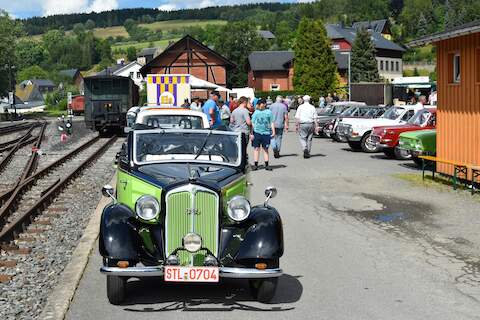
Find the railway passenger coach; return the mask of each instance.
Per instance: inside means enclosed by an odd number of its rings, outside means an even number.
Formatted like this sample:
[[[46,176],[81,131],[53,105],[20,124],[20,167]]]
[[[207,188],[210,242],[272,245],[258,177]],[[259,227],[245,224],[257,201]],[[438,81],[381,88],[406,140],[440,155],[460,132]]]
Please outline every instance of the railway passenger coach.
[[[138,104],[139,97],[138,86],[128,77],[97,75],[97,76],[87,77],[84,79],[85,97],[85,121],[88,128],[99,131],[104,130],[117,130],[123,128],[126,124],[126,114],[129,108]]]

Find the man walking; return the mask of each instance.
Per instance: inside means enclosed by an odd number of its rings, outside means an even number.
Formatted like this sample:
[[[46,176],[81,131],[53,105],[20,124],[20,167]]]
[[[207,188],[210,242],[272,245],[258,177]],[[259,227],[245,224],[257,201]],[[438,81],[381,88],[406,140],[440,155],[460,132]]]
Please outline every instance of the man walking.
[[[276,96],[276,102],[270,105],[269,108],[272,113],[275,130],[276,135],[272,139],[271,144],[273,152],[275,158],[280,158],[280,153],[283,135],[283,131],[288,132],[288,110],[283,101],[282,96]]]
[[[304,155],[304,158],[310,158],[310,154],[312,145],[312,141],[314,132],[318,132],[318,116],[316,110],[314,106],[310,104],[310,96],[306,95],[303,98],[304,103],[299,106],[297,110],[295,115],[296,123],[296,132],[299,133],[300,143],[302,147]]]
[[[247,98],[242,96],[238,100],[237,106],[231,114],[230,119],[230,129],[233,131],[242,133],[242,144],[243,152],[245,155],[249,138],[250,130],[251,125],[252,125],[249,111],[246,109],[247,103]]]
[[[218,99],[219,101],[220,95],[218,91],[212,91],[210,95],[210,99],[206,101],[203,107],[202,106],[202,111],[206,114],[209,122],[212,129],[216,129],[221,126],[222,126],[222,122],[220,116],[220,110],[217,104]]]

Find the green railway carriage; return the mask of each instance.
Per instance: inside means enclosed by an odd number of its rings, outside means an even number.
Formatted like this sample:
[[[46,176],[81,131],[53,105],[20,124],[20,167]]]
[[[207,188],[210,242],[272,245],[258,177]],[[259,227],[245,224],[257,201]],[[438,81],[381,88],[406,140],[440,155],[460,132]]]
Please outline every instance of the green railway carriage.
[[[116,129],[120,129],[126,126],[126,115],[128,110],[132,107],[138,104],[139,98],[138,87],[131,78],[109,75],[98,75],[84,78],[85,104],[85,118],[86,126],[93,130]]]
[[[269,301],[274,295],[279,277],[282,273],[278,262],[283,254],[283,234],[281,218],[277,211],[267,203],[257,206],[251,206],[248,200],[247,169],[246,155],[242,153],[242,137],[239,133],[204,130],[176,130],[148,129],[131,131],[118,156],[118,168],[116,194],[110,186],[104,187],[104,194],[112,197],[114,201],[104,209],[100,230],[100,252],[105,260],[101,272],[107,275],[107,293],[112,304],[121,303],[125,298],[128,277],[158,276],[172,282],[218,282],[220,277],[249,279],[253,295],[260,301]],[[268,199],[276,194],[276,189],[267,187],[266,194]]]

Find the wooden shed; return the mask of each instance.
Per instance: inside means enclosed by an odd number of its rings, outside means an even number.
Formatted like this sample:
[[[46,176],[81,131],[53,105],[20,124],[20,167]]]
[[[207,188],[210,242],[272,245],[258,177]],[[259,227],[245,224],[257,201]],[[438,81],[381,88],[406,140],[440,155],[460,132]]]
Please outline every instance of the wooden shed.
[[[434,44],[437,49],[437,88],[438,100],[437,123],[437,157],[474,165],[480,165],[480,20],[427,36],[411,42],[409,46],[413,47]],[[454,169],[447,165],[437,165],[437,171],[451,175]]]
[[[228,86],[227,79],[227,73],[235,67],[235,64],[215,51],[188,35],[167,48],[159,55],[142,67],[140,71],[144,77],[148,74],[190,74],[196,77],[219,85],[224,87]]]

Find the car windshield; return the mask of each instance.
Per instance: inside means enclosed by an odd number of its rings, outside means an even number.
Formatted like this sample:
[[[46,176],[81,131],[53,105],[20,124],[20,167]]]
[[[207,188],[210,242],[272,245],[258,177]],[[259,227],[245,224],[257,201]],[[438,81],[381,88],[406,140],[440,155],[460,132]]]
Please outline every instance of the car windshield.
[[[416,125],[420,126],[425,124],[428,120],[430,115],[430,112],[429,111],[424,109],[425,110],[419,110],[408,122],[409,124]]]
[[[146,116],[142,119],[141,123],[149,126],[153,128],[172,129],[204,129],[202,118],[198,116],[186,115],[173,115],[165,114],[163,115],[152,115]]]
[[[239,133],[229,132],[190,130],[136,130],[134,133],[134,162],[140,165],[155,163],[172,162],[186,162],[211,163],[238,166],[241,161],[241,137]]]
[[[401,107],[392,106],[392,107],[387,110],[382,116],[382,117],[387,119],[394,120],[398,118],[404,111],[405,109]]]

